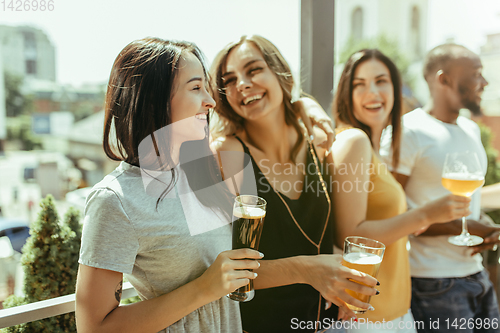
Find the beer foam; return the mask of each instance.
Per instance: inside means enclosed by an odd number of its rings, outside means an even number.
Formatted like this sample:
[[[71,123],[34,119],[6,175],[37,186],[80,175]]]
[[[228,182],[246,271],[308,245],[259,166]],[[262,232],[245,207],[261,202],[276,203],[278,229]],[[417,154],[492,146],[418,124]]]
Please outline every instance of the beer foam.
[[[446,179],[455,180],[474,181],[480,181],[484,180],[484,177],[480,175],[475,174],[459,173],[447,173],[442,176],[442,177]]]
[[[240,207],[236,206],[233,210],[233,215],[237,218],[261,218],[265,217],[266,213],[267,212],[263,209],[259,207]]]
[[[368,253],[361,253],[358,252],[354,253],[344,254],[343,259],[348,262],[353,264],[364,265],[375,265],[381,263],[382,259],[379,255]]]

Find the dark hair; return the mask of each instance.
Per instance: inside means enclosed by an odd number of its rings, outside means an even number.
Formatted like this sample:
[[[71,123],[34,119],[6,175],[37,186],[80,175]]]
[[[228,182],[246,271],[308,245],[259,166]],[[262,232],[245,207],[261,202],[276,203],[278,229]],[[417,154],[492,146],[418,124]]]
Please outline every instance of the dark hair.
[[[145,172],[149,170],[171,172],[171,179],[169,185],[162,181],[160,177],[153,177],[158,182],[152,182],[162,190],[152,193],[160,193],[156,206],[173,187],[176,181],[176,174],[171,156],[169,131],[164,129],[172,123],[171,102],[175,88],[174,82],[179,69],[179,62],[183,54],[190,52],[200,60],[205,76],[207,75],[203,54],[194,43],[182,41],[170,41],[157,38],[144,38],[130,43],[120,53],[115,60],[110,76],[105,103],[105,117],[103,143],[104,151],[109,158],[138,166]],[[187,146],[197,150],[187,149],[185,144],[181,145],[180,154],[181,166],[184,170],[182,160],[191,150],[203,157],[198,163],[190,163],[185,170],[190,186],[197,194],[195,186],[209,181],[216,185],[220,183],[215,160],[209,148],[207,127],[207,137]],[[209,207],[220,206],[217,195],[210,197],[197,195],[201,203]],[[227,191],[219,187],[224,198],[227,199]],[[116,144],[113,137],[116,136]]]
[[[434,75],[435,75],[437,71],[441,69],[446,72],[452,64],[453,61],[464,57],[468,57],[475,54],[465,47],[461,45],[452,43],[445,43],[437,46],[428,52],[425,58],[423,68],[423,74],[426,81],[429,82],[429,78]]]
[[[214,127],[214,135],[231,135],[242,129],[244,124],[245,119],[234,112],[229,103],[223,89],[224,85],[222,76],[224,73],[228,57],[231,51],[237,47],[245,43],[252,43],[261,53],[265,61],[269,67],[276,76],[283,92],[283,100],[286,124],[293,126],[298,134],[298,139],[291,153],[291,159],[294,160],[304,139],[302,128],[298,120],[299,110],[292,103],[292,92],[294,85],[294,81],[290,67],[276,46],[264,37],[256,35],[250,36],[243,36],[237,41],[229,44],[220,51],[213,62],[211,69],[211,75],[213,79],[213,86],[214,97],[216,104],[215,110],[221,119],[220,123]]]
[[[354,74],[358,66],[367,60],[374,59],[381,61],[388,68],[394,89],[394,104],[390,114],[390,120],[389,124],[392,125],[392,141],[391,145],[393,153],[392,162],[394,171],[399,163],[400,147],[402,107],[402,83],[399,71],[394,63],[390,59],[377,49],[363,49],[351,55],[345,64],[332,105],[332,111],[337,122],[341,122],[362,130],[367,134],[371,141],[371,128],[354,117],[353,103],[352,99]]]

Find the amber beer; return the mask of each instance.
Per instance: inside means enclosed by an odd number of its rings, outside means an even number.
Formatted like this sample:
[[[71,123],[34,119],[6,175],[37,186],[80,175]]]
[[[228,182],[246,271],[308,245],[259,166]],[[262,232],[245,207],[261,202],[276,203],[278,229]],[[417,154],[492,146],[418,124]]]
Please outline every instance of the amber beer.
[[[233,249],[249,248],[258,250],[262,230],[266,213],[266,201],[260,197],[247,195],[236,196],[233,211],[233,221],[232,244]],[[244,302],[250,301],[254,296],[253,279],[248,284],[238,289],[234,292],[227,296],[234,300]]]
[[[266,212],[262,209],[257,207],[236,208],[233,212],[233,232],[232,245],[233,249],[250,248],[258,250],[260,239],[262,229]]]
[[[343,256],[342,265],[347,267],[367,274],[371,276],[376,277],[378,273],[382,259],[382,258],[377,255],[373,254],[357,253],[350,253]],[[355,298],[367,303],[369,303],[371,296],[355,292],[351,290],[346,290],[347,293]],[[349,308],[357,313],[364,313],[366,310],[357,307],[349,304],[346,304]]]
[[[344,251],[342,265],[347,267],[367,274],[376,278],[382,261],[385,249],[385,245],[378,241],[362,237],[351,236],[346,238],[344,244]],[[351,290],[346,290],[347,293],[362,302],[369,303],[371,296],[355,292]],[[348,304],[346,305],[357,314],[365,313],[367,310]]]
[[[484,183],[484,177],[476,175],[470,174],[451,173],[443,175],[442,180],[442,185],[453,194],[468,197],[472,195],[475,190],[481,187]]]

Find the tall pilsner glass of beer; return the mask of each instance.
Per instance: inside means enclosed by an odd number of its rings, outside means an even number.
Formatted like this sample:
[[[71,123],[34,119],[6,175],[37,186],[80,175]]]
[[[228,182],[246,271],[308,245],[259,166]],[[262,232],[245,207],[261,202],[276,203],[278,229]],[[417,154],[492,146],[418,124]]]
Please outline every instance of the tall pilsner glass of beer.
[[[353,269],[363,272],[376,278],[382,261],[385,250],[385,245],[382,243],[372,239],[354,236],[350,236],[345,238],[342,265],[347,267]],[[346,290],[346,292],[355,298],[363,302],[369,303],[371,296],[358,293],[351,290]],[[348,304],[347,305],[352,311],[357,314],[365,313],[367,310]]]
[[[232,240],[232,249],[250,248],[258,251],[258,249],[266,212],[266,201],[261,197],[250,195],[240,195],[235,198],[233,209]],[[229,294],[228,297],[236,301],[245,302],[252,300],[254,296],[253,279],[248,284]]]

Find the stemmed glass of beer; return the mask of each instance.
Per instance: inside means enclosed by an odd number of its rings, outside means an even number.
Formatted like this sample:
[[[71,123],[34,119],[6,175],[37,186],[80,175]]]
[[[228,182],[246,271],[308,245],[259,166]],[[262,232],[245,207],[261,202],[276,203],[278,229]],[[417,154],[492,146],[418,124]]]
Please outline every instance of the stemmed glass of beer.
[[[342,265],[347,267],[367,274],[375,278],[376,278],[382,261],[385,250],[385,245],[378,241],[363,237],[351,236],[345,238]],[[365,303],[369,303],[371,296],[359,293],[346,289],[346,292],[353,297]],[[366,312],[366,310],[349,304],[346,305],[356,314],[361,314]]]
[[[484,173],[481,167],[477,156],[475,152],[466,151],[458,153],[448,153],[446,156],[442,174],[442,185],[453,194],[457,195],[470,197],[474,192],[484,184]],[[482,243],[484,241],[481,237],[469,234],[467,227],[466,217],[462,216],[462,231],[460,235],[449,237],[448,241],[453,244],[459,246],[474,246]]]
[[[232,249],[250,248],[258,251],[258,249],[266,212],[266,201],[260,197],[252,195],[239,195],[234,199],[233,212],[232,237]],[[227,296],[233,300],[242,302],[246,302],[252,300],[254,296],[253,280],[250,280],[249,284],[239,288]]]

